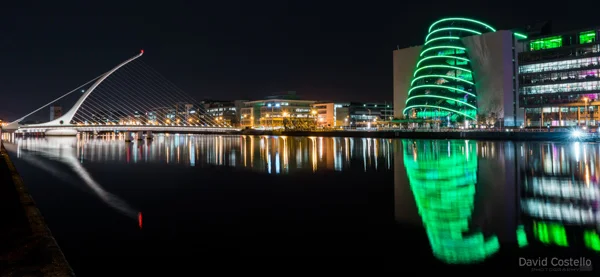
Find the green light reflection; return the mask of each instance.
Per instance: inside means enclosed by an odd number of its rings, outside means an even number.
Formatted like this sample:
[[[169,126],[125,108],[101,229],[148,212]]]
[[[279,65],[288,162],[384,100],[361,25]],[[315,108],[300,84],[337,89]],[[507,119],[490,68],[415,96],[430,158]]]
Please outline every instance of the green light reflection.
[[[568,247],[568,244],[565,227],[563,225],[556,223],[534,222],[533,231],[536,238],[541,242],[545,244],[552,244],[563,247]]]
[[[404,163],[417,207],[427,233],[434,256],[444,262],[452,264],[468,264],[481,262],[498,251],[500,246],[497,236],[486,237],[480,232],[469,229],[470,222],[474,208],[474,201],[476,190],[478,161],[477,163],[476,142],[472,141],[420,141],[403,140],[404,156]]]
[[[520,248],[527,246],[528,244],[527,234],[526,233],[523,225],[519,225],[517,229],[517,241]]]
[[[600,252],[600,238],[598,234],[595,230],[588,230],[584,231],[584,242],[587,248],[588,248],[594,251]]]

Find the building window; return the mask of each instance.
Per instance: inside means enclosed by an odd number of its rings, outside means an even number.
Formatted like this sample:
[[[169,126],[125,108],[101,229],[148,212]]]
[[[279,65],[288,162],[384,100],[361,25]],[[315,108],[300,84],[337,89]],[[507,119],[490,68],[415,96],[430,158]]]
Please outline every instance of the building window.
[[[519,69],[519,73],[532,73],[552,71],[571,69],[586,68],[595,67],[599,65],[600,59],[599,57],[590,57],[592,58],[587,58],[571,60],[563,61],[542,63],[520,66]]]
[[[531,51],[547,49],[558,48],[562,46],[562,37],[560,36],[555,36],[551,37],[545,38],[534,40],[533,39],[530,43],[530,49]]]
[[[573,92],[586,91],[596,91],[600,90],[600,81],[587,81],[589,82],[573,83],[569,83],[549,85],[543,85],[535,86],[520,88],[520,94],[534,94],[557,93]]]
[[[595,42],[596,34],[596,32],[594,31],[588,31],[584,32],[581,32],[579,36],[579,40],[580,44],[592,43]]]

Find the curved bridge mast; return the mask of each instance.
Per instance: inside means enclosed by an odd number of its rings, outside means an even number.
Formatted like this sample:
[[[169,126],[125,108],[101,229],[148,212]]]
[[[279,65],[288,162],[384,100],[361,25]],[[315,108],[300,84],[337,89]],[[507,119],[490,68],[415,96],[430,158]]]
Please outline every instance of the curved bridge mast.
[[[142,49],[139,54],[129,59],[118,65],[106,73],[100,78],[83,94],[69,111],[60,117],[51,121],[45,123],[28,125],[28,126],[37,127],[63,126],[67,126],[74,125],[71,122],[75,114],[85,100],[94,90],[97,87],[107,78],[116,71],[127,64],[135,60],[140,57],[145,53]]]

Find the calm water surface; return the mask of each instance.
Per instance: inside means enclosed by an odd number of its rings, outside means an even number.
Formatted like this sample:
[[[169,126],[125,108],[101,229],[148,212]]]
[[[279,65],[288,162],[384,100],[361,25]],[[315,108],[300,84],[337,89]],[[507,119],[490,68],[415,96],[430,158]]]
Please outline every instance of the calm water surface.
[[[172,274],[220,272],[273,272],[285,274],[301,271],[312,272],[352,273],[423,272],[444,267],[448,270],[521,271],[581,270],[579,263],[591,264],[593,270],[600,269],[600,210],[600,145],[595,143],[509,142],[487,142],[464,140],[402,140],[361,138],[177,135],[156,135],[155,140],[126,143],[118,138],[28,138],[5,141],[5,145],[67,258],[78,276],[149,275],[162,271]],[[547,266],[528,266],[525,262],[547,258]]]

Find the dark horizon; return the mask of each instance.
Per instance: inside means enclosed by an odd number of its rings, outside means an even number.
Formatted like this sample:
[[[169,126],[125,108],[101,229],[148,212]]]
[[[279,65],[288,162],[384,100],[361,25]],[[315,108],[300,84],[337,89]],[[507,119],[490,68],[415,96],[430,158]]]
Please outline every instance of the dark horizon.
[[[120,6],[120,11],[132,10],[127,16],[99,7],[95,14],[86,14],[89,5],[49,8],[42,13],[29,10],[14,12],[0,19],[0,57],[2,61],[0,91],[3,96],[0,118],[12,121],[95,77],[144,49],[144,61],[196,99],[234,100],[239,99],[255,100],[284,91],[296,91],[303,99],[354,102],[392,102],[392,50],[422,44],[428,26],[440,17],[463,16],[483,21],[499,29],[512,29],[552,19],[554,32],[600,25],[590,17],[578,16],[577,7],[552,8],[529,2],[496,4],[465,1],[459,5],[443,2],[411,3],[410,8],[401,3],[371,2],[355,5],[344,2],[318,2],[314,1],[288,2],[267,1],[248,3],[239,1],[224,3],[191,3],[161,7],[142,5],[128,7]]]

